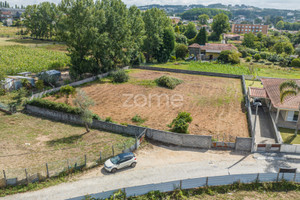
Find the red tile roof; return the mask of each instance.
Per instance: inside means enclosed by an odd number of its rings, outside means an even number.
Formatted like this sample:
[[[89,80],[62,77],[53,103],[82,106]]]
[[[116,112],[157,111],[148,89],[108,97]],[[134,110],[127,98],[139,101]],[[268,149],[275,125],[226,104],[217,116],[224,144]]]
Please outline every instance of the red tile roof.
[[[201,46],[201,50],[212,51],[218,51],[233,50],[237,50],[237,49],[234,45],[230,44],[218,44],[210,43],[206,43],[205,46]]]
[[[197,43],[193,43],[193,44],[188,46],[188,48],[201,48],[201,46]]]
[[[268,98],[266,91],[264,88],[261,88],[249,87],[249,93],[250,97],[259,98]]]
[[[300,94],[299,94],[296,96],[293,95],[289,96],[281,103],[280,98],[280,84],[287,80],[287,79],[266,78],[262,78],[261,81],[263,85],[265,90],[266,90],[267,94],[270,99],[272,103],[275,108],[287,109],[298,110],[299,108],[300,98]],[[299,86],[300,84],[300,79],[294,79]]]

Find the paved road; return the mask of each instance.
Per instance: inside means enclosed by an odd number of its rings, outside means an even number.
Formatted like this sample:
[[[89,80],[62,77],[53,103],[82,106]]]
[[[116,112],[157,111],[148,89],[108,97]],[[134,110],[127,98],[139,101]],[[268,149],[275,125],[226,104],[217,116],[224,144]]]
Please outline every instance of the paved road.
[[[88,194],[92,194],[127,187],[147,184],[164,182],[182,179],[202,177],[233,174],[250,173],[277,172],[279,167],[295,167],[300,169],[300,156],[298,160],[287,159],[283,156],[277,158],[275,154],[270,155],[256,154],[252,155],[248,154],[238,154],[233,152],[213,151],[209,151],[190,149],[183,149],[162,146],[141,152],[137,155],[139,163],[135,169],[127,169],[120,171],[115,174],[109,174],[105,172],[100,168],[88,172],[81,176],[81,180],[65,183],[55,186],[37,191],[14,195],[0,198],[2,200],[56,200],[69,199],[83,196]]]
[[[256,142],[259,143],[267,143],[272,144],[276,143],[275,140],[275,136],[274,129],[272,126],[272,122],[268,110],[264,111],[263,107],[259,107],[258,109],[258,113],[256,127],[255,131],[256,133]],[[256,112],[255,108],[252,108],[252,119],[254,123],[255,117],[255,112]]]

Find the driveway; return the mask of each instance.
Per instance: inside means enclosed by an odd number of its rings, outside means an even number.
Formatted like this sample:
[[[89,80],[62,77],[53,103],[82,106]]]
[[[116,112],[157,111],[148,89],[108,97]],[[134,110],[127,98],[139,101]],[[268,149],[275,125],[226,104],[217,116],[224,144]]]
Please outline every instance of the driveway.
[[[97,193],[127,187],[147,184],[164,182],[183,179],[212,176],[233,174],[250,173],[277,172],[279,167],[292,167],[300,168],[300,162],[288,160],[266,160],[264,155],[259,155],[257,159],[251,154],[238,153],[227,151],[210,151],[195,149],[183,148],[160,145],[150,145],[137,152],[138,166],[133,169],[130,168],[119,171],[114,174],[108,174],[100,167],[87,172],[78,177],[76,181],[64,183],[59,185],[47,188],[37,191],[14,195],[5,197],[0,199],[7,200],[14,200],[18,199],[27,200],[59,200],[75,198],[81,199],[84,195]]]
[[[260,143],[267,144],[267,143],[272,144],[276,143],[274,130],[270,116],[268,109],[265,107],[258,107],[258,113],[255,132],[256,139],[256,143]],[[254,123],[256,111],[255,108],[256,107],[252,107],[252,119]]]

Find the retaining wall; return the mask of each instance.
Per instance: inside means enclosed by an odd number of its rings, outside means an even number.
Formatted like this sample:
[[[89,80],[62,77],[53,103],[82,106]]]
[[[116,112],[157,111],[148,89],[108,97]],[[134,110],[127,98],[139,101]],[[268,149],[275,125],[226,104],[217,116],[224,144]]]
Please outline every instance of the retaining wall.
[[[300,152],[300,145],[293,145],[285,144],[281,144],[280,148],[280,152],[285,153],[295,153],[299,154]]]
[[[142,127],[131,125],[125,126],[107,122],[97,120],[93,120],[92,127],[93,128],[121,134],[125,133],[126,134],[134,136],[138,136],[145,131],[146,136],[151,139],[157,141],[164,143],[169,144],[186,147],[199,148],[210,149],[212,146],[212,136],[192,135],[169,132]],[[54,120],[69,123],[80,125],[84,125],[80,118],[80,116],[75,115],[61,112],[38,107],[29,105],[26,105],[26,111],[30,114],[37,115]],[[236,150],[246,151],[250,151],[251,149],[246,141],[250,141],[252,138],[240,138],[236,140],[236,145],[234,143],[228,146],[232,149],[237,146]]]

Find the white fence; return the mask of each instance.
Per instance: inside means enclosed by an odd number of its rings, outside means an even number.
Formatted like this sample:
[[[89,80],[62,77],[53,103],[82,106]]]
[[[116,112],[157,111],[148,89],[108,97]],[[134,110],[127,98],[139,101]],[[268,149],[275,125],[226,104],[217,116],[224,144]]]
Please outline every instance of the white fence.
[[[214,186],[227,185],[232,184],[237,182],[244,183],[265,182],[274,182],[284,180],[288,181],[292,181],[300,183],[300,173],[296,174],[297,173],[262,173],[260,174],[241,174],[220,176],[208,177],[180,180],[161,183],[151,184],[144,185],[118,189],[94,194],[88,194],[92,197],[102,199],[108,198],[116,192],[120,190],[124,191],[127,197],[143,195],[148,193],[152,191],[170,192],[176,189],[190,189],[207,186]],[[79,197],[72,198],[68,200],[80,200],[84,199],[84,195]]]

